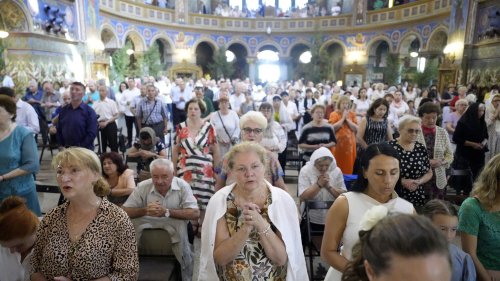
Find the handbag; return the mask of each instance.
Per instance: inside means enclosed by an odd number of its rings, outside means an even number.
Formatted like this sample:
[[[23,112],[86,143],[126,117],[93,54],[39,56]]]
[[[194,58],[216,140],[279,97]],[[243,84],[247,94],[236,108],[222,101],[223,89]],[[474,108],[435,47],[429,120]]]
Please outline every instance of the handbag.
[[[232,134],[229,134],[228,130],[227,129],[224,124],[223,120],[222,119],[219,111],[217,111],[217,113],[219,117],[224,130],[230,139],[231,144],[233,145],[237,144],[238,140],[237,139],[232,137]],[[234,135],[234,132],[233,133]]]

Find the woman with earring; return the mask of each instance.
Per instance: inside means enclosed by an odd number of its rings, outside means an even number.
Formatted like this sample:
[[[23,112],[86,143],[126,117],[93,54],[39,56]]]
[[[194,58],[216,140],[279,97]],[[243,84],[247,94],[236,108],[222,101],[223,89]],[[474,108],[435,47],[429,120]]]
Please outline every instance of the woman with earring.
[[[337,142],[335,147],[331,147],[331,150],[335,157],[338,161],[338,165],[344,174],[352,174],[356,157],[356,135],[358,128],[356,114],[350,110],[350,99],[346,96],[341,96],[338,101],[336,111],[332,113],[329,118],[329,123],[334,127]]]
[[[137,246],[134,228],[127,214],[119,207],[108,201],[105,196],[109,194],[109,186],[106,181],[101,175],[101,167],[99,157],[93,152],[83,148],[68,148],[57,154],[52,161],[52,165],[56,172],[56,179],[63,195],[67,201],[54,209],[44,217],[37,232],[37,240],[35,244],[32,260],[31,281],[55,280],[59,281],[80,280],[137,280],[139,268]]]

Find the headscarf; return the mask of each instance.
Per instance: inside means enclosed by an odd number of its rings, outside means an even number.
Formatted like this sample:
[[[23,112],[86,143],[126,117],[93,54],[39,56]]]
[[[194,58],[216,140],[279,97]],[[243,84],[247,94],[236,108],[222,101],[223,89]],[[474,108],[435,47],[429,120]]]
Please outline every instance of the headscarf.
[[[321,174],[315,166],[316,160],[326,157],[330,158],[332,161],[328,169],[327,173],[330,179],[330,182],[334,182],[338,174],[342,175],[342,171],[337,165],[336,161],[333,155],[329,149],[325,147],[320,147],[311,154],[310,160],[306,164],[301,170],[301,173],[304,173],[308,180],[313,183],[317,181],[319,175]]]
[[[141,149],[151,151],[157,153],[156,148],[156,144],[158,143],[159,139],[158,137],[157,139],[155,132],[152,128],[148,127],[145,127],[140,130],[140,134],[142,133],[146,133],[150,136],[152,141],[151,143],[146,145],[143,141],[142,138],[138,138],[140,139]]]
[[[488,137],[487,129],[485,121],[485,113],[479,119],[478,116],[479,106],[483,103],[476,102],[469,106],[469,107],[462,116],[459,120],[457,126],[462,122],[462,126],[465,126],[470,137],[471,137],[470,141],[481,142]]]

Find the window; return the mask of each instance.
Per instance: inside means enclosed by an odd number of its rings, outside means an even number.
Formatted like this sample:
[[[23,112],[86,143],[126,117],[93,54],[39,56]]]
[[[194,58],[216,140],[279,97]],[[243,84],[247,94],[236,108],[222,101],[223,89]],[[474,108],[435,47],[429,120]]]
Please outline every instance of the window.
[[[307,5],[309,1],[307,0],[295,0],[295,7],[298,8],[303,8]]]
[[[242,9],[243,5],[243,0],[229,0],[229,6],[234,8],[234,7],[238,6],[240,10]]]

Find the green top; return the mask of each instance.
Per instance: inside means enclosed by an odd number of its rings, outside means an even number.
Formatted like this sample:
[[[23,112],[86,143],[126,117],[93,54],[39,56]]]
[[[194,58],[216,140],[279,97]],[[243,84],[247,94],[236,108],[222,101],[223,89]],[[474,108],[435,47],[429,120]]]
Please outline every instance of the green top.
[[[490,212],[484,209],[476,198],[467,198],[462,204],[459,211],[459,221],[458,230],[460,231],[477,237],[477,257],[485,268],[489,270],[500,270],[500,212]]]
[[[207,117],[209,114],[215,111],[212,101],[208,97],[204,97],[204,99],[203,100],[206,106],[206,111],[200,116],[203,118]]]

